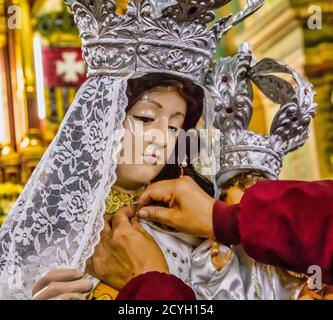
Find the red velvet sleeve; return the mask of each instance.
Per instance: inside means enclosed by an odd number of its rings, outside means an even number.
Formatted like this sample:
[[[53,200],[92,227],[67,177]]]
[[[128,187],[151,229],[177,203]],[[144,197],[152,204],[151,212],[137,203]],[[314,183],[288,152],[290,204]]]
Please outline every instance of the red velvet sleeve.
[[[117,297],[117,300],[196,300],[196,297],[192,289],[188,286],[181,280],[175,276],[169,274],[157,272],[148,272],[137,277],[128,282],[126,286],[122,289]]]
[[[218,241],[227,245],[241,242],[247,254],[258,262],[277,266],[297,272],[306,273],[311,265],[319,265],[322,270],[323,283],[333,284],[333,181],[310,182],[292,181],[261,181],[249,189],[244,195],[239,206],[232,206],[227,209],[219,202],[215,204],[213,215],[215,233]]]

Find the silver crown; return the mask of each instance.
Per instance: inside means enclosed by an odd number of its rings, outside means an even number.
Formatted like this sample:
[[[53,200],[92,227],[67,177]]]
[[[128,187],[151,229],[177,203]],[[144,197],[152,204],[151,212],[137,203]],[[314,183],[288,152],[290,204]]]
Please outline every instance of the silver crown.
[[[130,0],[125,15],[117,15],[115,1],[109,0],[67,0],[74,14],[74,20],[79,29],[83,47],[83,56],[88,68],[88,76],[103,75],[126,75],[132,72],[138,74],[162,72],[184,77],[197,83],[203,84],[209,68],[209,64],[218,42],[227,31],[253,13],[264,4],[264,0],[248,0],[248,4],[241,12],[234,16],[223,17],[210,28],[206,25],[215,19],[214,10],[226,5],[232,0],[211,0],[207,1],[197,0]]]
[[[247,45],[243,45],[237,55],[233,57],[221,58],[216,64],[215,69],[208,77],[208,86],[216,101],[216,115],[214,126],[221,131],[220,149],[220,171],[217,177],[220,187],[230,179],[243,172],[256,172],[271,179],[277,179],[281,170],[283,158],[286,154],[296,149],[304,144],[309,134],[309,127],[311,120],[315,115],[316,104],[314,102],[315,93],[312,89],[312,85],[290,67],[272,59],[264,59],[256,63]],[[273,102],[281,105],[278,112],[274,118],[269,135],[261,135],[248,130],[253,111],[253,91],[251,81],[255,84],[263,94]],[[272,73],[282,73],[290,75],[296,84],[292,86],[291,82],[278,77]]]

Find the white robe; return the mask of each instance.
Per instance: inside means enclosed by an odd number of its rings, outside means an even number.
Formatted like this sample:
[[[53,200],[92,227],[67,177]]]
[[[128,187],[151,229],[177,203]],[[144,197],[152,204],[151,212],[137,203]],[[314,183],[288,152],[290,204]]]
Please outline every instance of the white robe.
[[[153,225],[145,222],[140,222],[143,226],[153,237],[159,245],[165,256],[169,268],[169,272],[181,279],[192,288],[198,300],[290,300],[297,299],[305,283],[305,280],[297,278],[284,270],[270,266],[256,263],[244,253],[241,246],[234,247],[230,248],[223,245],[219,245],[219,249],[222,254],[226,254],[228,250],[232,250],[232,257],[228,263],[223,267],[221,271],[217,271],[212,263],[211,258],[212,240],[205,240],[180,233],[161,230]]]

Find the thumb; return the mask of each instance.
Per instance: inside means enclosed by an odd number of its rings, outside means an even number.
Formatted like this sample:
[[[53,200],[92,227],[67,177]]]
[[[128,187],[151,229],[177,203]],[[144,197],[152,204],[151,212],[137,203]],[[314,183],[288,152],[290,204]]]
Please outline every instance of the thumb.
[[[112,218],[112,228],[116,228],[120,226],[129,226],[131,225],[130,220],[134,215],[135,214],[133,209],[129,207],[126,207],[122,208],[115,213]]]
[[[101,234],[102,237],[106,235],[110,232],[111,232],[112,218],[112,214],[109,214],[107,212],[104,216],[104,227]]]
[[[171,227],[174,227],[172,216],[174,215],[175,211],[175,209],[156,206],[148,206],[139,210],[138,215],[141,219],[161,223]]]

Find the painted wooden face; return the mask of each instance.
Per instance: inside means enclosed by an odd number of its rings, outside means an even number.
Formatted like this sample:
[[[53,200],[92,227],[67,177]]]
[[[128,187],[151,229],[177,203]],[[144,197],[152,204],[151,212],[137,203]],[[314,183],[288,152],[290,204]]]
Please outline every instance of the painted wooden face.
[[[148,184],[158,176],[166,164],[175,147],[180,130],[184,123],[187,111],[187,103],[175,87],[156,87],[144,93],[137,103],[136,102],[128,112],[124,125],[125,133],[117,169],[117,185],[129,190],[136,189]]]

